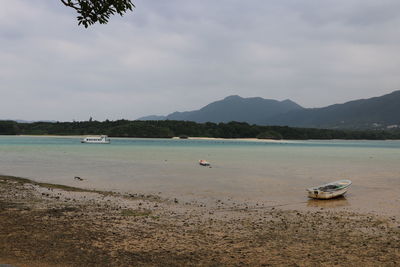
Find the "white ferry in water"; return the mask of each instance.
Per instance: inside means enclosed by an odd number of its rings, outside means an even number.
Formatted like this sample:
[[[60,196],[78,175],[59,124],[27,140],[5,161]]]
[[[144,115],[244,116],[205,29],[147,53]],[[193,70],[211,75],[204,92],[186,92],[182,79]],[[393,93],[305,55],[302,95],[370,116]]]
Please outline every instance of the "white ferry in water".
[[[81,140],[81,143],[86,143],[103,144],[108,144],[112,141],[105,135],[100,135],[102,136],[91,136],[85,137],[85,138]]]

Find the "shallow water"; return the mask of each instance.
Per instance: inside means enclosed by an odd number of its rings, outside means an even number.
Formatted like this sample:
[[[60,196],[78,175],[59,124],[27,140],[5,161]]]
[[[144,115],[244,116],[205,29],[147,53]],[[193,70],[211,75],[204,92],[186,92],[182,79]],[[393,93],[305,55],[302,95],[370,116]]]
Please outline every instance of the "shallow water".
[[[164,139],[123,139],[113,138],[111,144],[81,144],[78,137],[46,137],[0,136],[0,174],[25,177],[40,181],[90,188],[150,194],[159,194],[165,197],[176,197],[181,200],[214,203],[220,198],[224,201],[258,203],[269,206],[276,205],[299,208],[340,208],[400,215],[400,141],[308,141],[262,142],[227,140],[186,140]],[[354,182],[344,201],[328,202],[308,200],[305,193],[305,188],[340,179],[349,179]],[[198,159],[205,159],[212,163],[212,168],[198,166]],[[80,176],[85,181],[75,181],[74,176]]]

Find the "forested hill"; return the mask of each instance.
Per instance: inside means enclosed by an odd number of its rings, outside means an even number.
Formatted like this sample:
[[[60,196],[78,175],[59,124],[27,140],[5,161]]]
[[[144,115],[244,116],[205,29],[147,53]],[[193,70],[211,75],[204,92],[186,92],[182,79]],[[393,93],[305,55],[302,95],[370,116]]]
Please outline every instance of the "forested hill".
[[[218,123],[222,122],[226,123],[231,121],[244,122],[260,125],[264,124],[267,119],[272,119],[278,115],[284,114],[290,111],[294,111],[303,109],[301,106],[290,100],[279,101],[270,99],[266,99],[259,97],[244,98],[237,95],[231,95],[221,100],[213,102],[197,110],[180,112],[174,112],[166,116],[162,116],[152,115],[139,118],[138,120],[168,120],[191,121],[200,123],[211,122]]]
[[[222,122],[226,123],[232,121],[244,122],[261,125],[267,120],[273,118],[278,115],[284,114],[290,111],[295,111],[303,109],[302,107],[290,100],[279,101],[270,99],[266,99],[259,97],[245,98],[235,95],[226,97],[222,100],[211,103],[198,110],[185,112],[175,112],[166,116],[166,120],[177,120],[192,121],[200,123],[209,122],[219,123]]]
[[[201,123],[206,122],[215,122],[215,123],[232,121],[245,122],[252,124],[263,125],[279,125],[295,127],[300,127],[334,129],[355,129],[359,130],[372,129],[381,129],[400,128],[400,91],[396,91],[382,96],[365,99],[361,99],[320,108],[304,108],[290,100],[279,101],[257,97],[247,98],[243,98],[239,96],[229,96],[222,100],[211,103],[198,110],[182,112],[175,112],[166,116],[151,116],[143,117],[142,120],[176,120],[193,121]]]
[[[102,122],[94,121],[70,122],[50,122],[18,123],[14,121],[0,121],[0,135],[7,135],[98,135],[103,134],[113,137],[130,137],[153,138],[170,138],[175,136],[184,137],[203,137],[226,138],[256,138],[279,139],[292,139],[296,140],[311,139],[369,139],[373,140],[384,139],[400,139],[400,131],[396,130],[388,131],[357,131],[316,129],[308,128],[295,128],[284,126],[261,126],[238,122],[220,123],[199,123],[183,121],[131,121],[125,120],[111,121],[107,121]]]
[[[265,120],[264,124],[281,125],[287,125],[297,127],[335,128],[358,129],[369,129],[400,128],[400,91],[393,91],[395,92],[378,97],[356,100],[341,104],[337,104],[321,108],[307,109],[298,110],[294,112],[290,111],[285,114],[281,114],[271,119]]]

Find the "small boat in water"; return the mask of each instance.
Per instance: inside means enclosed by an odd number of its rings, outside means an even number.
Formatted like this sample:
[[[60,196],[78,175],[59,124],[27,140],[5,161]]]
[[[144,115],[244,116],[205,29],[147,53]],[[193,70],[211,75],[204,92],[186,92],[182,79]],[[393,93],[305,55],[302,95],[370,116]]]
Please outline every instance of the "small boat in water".
[[[312,187],[307,189],[308,193],[309,198],[320,199],[329,199],[338,197],[344,195],[347,191],[352,183],[350,180],[340,180],[334,182],[322,185],[316,187]]]
[[[199,160],[199,164],[203,166],[210,166],[210,163],[205,160]]]
[[[105,135],[100,135],[102,136],[90,136],[86,137],[80,141],[82,142],[80,143],[86,143],[103,144],[109,144],[111,142],[109,138]]]

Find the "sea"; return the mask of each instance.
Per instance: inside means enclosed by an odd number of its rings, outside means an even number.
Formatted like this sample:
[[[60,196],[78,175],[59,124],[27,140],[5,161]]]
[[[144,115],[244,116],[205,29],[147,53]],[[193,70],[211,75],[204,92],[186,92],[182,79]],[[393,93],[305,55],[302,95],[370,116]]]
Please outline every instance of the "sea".
[[[335,140],[319,141],[315,140],[299,141],[226,140],[220,139],[159,139],[111,138],[111,144],[82,144],[79,137],[17,136],[0,136],[0,174],[28,178],[36,181],[54,183],[91,189],[106,190],[128,193],[155,194],[167,199],[177,199],[183,202],[204,203],[210,205],[223,202],[238,203],[268,207],[278,206],[292,209],[313,209],[336,208],[392,215],[400,215],[400,141],[351,141]],[[332,201],[315,201],[307,198],[306,188],[334,181],[347,178],[354,183],[344,198]],[[212,163],[210,167],[199,166],[200,158]],[[74,178],[79,176],[83,181]]]

